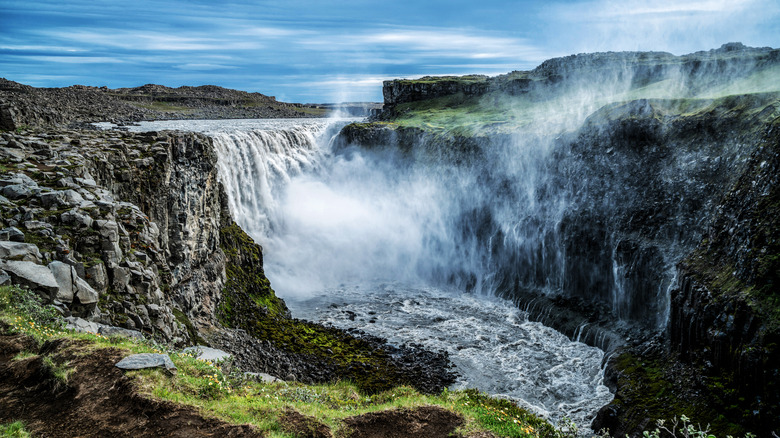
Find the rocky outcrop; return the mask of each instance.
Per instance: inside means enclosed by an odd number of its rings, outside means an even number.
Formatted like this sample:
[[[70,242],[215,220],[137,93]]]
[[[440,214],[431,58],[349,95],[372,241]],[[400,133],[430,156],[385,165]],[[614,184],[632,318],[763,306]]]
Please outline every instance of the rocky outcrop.
[[[292,319],[283,301],[275,295],[263,271],[262,249],[232,221],[224,191],[218,179],[215,150],[210,137],[182,132],[134,133],[111,131],[38,131],[21,133],[4,132],[0,141],[0,163],[7,172],[0,174],[0,186],[10,198],[0,198],[4,242],[0,242],[0,275],[16,284],[25,284],[58,307],[77,330],[139,333],[173,344],[210,343],[229,351],[243,370],[277,375],[297,381],[320,382],[349,378],[368,391],[383,390],[399,384],[408,384],[434,393],[454,381],[446,354],[429,353],[419,349],[390,347],[378,339],[361,339],[344,331]]]
[[[396,105],[458,94],[465,96],[480,96],[490,93],[543,96],[556,91],[589,87],[595,84],[621,84],[628,87],[639,87],[664,80],[680,81],[680,91],[686,95],[693,95],[705,89],[718,85],[723,85],[740,78],[744,78],[761,69],[780,64],[780,50],[767,47],[759,48],[747,47],[740,43],[726,43],[721,48],[678,56],[662,52],[613,52],[580,54],[546,60],[532,71],[517,71],[493,77],[477,75],[461,76],[423,77],[418,79],[399,79],[383,82],[384,111],[379,118],[390,121],[396,114]]]
[[[304,105],[279,102],[273,97],[214,86],[186,87],[172,88],[150,84],[134,88],[113,89],[77,85],[63,88],[36,88],[0,78],[0,129],[11,131],[27,127],[61,126],[82,127],[92,122],[110,122],[125,124],[144,120],[199,119],[309,117],[325,114],[325,109],[309,108]]]
[[[383,82],[383,95],[385,105],[394,105],[423,100],[460,93],[468,96],[481,95],[489,91],[491,85],[488,81],[486,76],[475,75],[459,77],[454,76],[436,77],[424,77],[414,80],[397,79]]]
[[[671,291],[670,316],[664,343],[653,348],[640,344],[621,351],[608,366],[607,373],[616,391],[615,401],[600,411],[593,428],[608,427],[616,434],[630,433],[637,436],[643,425],[651,424],[655,419],[685,414],[703,424],[709,423],[714,430],[736,436],[750,430],[760,436],[769,436],[780,428],[780,387],[777,383],[780,375],[780,327],[778,315],[778,285],[780,281],[779,206],[780,184],[780,120],[774,106],[761,112],[765,117],[760,124],[756,119],[746,118],[753,127],[740,129],[750,134],[742,140],[741,146],[752,145],[752,151],[714,209],[697,247],[677,266],[678,286]],[[648,402],[648,395],[660,393],[666,402]]]

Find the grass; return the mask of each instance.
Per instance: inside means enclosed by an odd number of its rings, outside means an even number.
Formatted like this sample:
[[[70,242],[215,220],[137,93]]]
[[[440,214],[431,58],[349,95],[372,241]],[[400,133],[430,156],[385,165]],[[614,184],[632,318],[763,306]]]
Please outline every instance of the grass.
[[[25,424],[19,420],[14,422],[0,425],[0,438],[28,438],[32,436],[26,429]]]
[[[437,406],[460,414],[466,422],[458,431],[466,435],[479,432],[490,431],[500,437],[543,437],[560,438],[565,436],[543,419],[509,401],[492,398],[475,390],[454,391],[444,390],[441,394],[427,395],[407,386],[396,387],[376,394],[367,394],[352,382],[345,381],[318,385],[308,385],[292,382],[266,383],[248,380],[240,373],[227,371],[229,367],[200,360],[192,356],[149,341],[140,341],[88,333],[76,333],[65,330],[56,322],[45,323],[48,309],[30,296],[29,291],[13,286],[1,286],[0,291],[0,317],[9,327],[10,333],[23,333],[35,339],[40,347],[46,341],[63,338],[89,342],[73,342],[69,348],[79,348],[78,354],[87,354],[100,348],[117,348],[129,354],[142,353],[168,353],[179,370],[173,375],[162,370],[153,369],[128,372],[134,378],[140,391],[152,398],[198,407],[204,412],[234,424],[253,424],[271,437],[292,437],[283,431],[281,420],[285,412],[291,409],[313,418],[337,432],[344,429],[343,420],[351,416],[391,409]],[[54,381],[66,384],[72,371],[66,363],[57,364],[51,357],[43,356],[43,362],[50,371]],[[36,352],[22,352],[13,359],[20,360],[37,356]],[[22,308],[16,303],[38,302],[37,307],[29,304]]]

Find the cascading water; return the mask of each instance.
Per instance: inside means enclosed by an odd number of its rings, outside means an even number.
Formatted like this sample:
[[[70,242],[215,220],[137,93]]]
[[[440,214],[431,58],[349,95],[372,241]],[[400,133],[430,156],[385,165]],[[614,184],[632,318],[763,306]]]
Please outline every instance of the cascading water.
[[[575,341],[537,322],[529,322],[527,314],[510,302],[491,296],[503,276],[489,270],[514,263],[518,272],[532,265],[546,266],[528,276],[547,279],[550,288],[562,286],[562,249],[557,233],[567,199],[539,202],[538,186],[551,182],[544,166],[552,144],[549,140],[508,137],[496,143],[489,156],[457,166],[432,161],[414,162],[391,148],[373,150],[347,146],[334,149],[330,139],[344,123],[310,120],[293,122],[268,121],[252,127],[231,126],[225,120],[218,127],[189,122],[189,129],[207,131],[215,140],[221,177],[236,221],[264,248],[264,269],[278,295],[285,299],[295,316],[360,329],[395,343],[414,342],[434,350],[446,349],[461,376],[455,386],[472,387],[513,399],[555,421],[566,415],[585,429],[598,408],[609,402],[612,396],[602,382],[603,351]],[[544,254],[537,254],[538,233],[545,238]],[[510,180],[509,175],[524,175],[522,179]]]

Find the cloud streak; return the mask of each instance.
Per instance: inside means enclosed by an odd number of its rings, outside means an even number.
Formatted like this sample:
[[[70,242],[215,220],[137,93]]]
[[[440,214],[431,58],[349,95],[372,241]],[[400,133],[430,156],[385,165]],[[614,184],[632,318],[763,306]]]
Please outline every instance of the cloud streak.
[[[266,93],[289,101],[381,100],[381,80],[396,77],[412,77],[435,74],[500,74],[511,70],[532,68],[546,58],[584,51],[653,49],[682,53],[716,47],[727,41],[742,40],[747,44],[778,46],[778,6],[774,0],[619,1],[613,0],[559,1],[541,4],[530,0],[466,2],[461,0],[421,2],[402,0],[390,4],[351,0],[335,3],[310,0],[292,0],[285,2],[243,0],[226,4],[178,0],[141,0],[120,4],[106,0],[60,2],[41,0],[34,5],[25,1],[7,0],[0,5],[0,63],[7,78],[39,86],[66,86],[74,82],[122,88],[152,82],[173,86],[208,83]]]

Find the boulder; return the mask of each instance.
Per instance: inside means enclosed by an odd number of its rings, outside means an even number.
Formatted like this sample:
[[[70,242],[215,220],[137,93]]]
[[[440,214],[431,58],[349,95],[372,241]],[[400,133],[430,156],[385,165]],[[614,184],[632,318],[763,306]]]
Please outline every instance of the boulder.
[[[85,280],[79,277],[75,277],[75,282],[76,286],[75,295],[79,300],[81,304],[93,304],[98,302],[99,296],[98,292],[93,289]]]
[[[48,265],[49,270],[51,271],[59,286],[59,290],[56,299],[65,303],[73,303],[74,297],[78,299],[81,304],[93,304],[97,302],[99,295],[86,281],[78,276],[76,269],[72,266],[55,260]]]
[[[20,242],[24,242],[24,233],[16,227],[8,227],[0,230],[0,240],[5,241]]]
[[[38,186],[35,180],[26,175],[22,173],[14,173],[8,178],[0,179],[0,187],[4,187],[14,185],[26,185],[34,187]]]
[[[72,210],[64,213],[60,216],[61,221],[65,224],[71,224],[76,226],[80,228],[88,228],[92,227],[94,220],[90,216],[83,214],[76,210]]]
[[[65,328],[80,333],[92,333],[97,334],[99,329],[102,325],[94,322],[88,321],[84,319],[77,317],[71,317],[65,317],[66,324]]]
[[[14,184],[3,187],[0,193],[7,198],[13,200],[17,200],[27,198],[33,195],[33,189],[31,186],[24,184]]]
[[[169,356],[166,354],[144,353],[127,356],[115,365],[117,367],[121,369],[132,370],[150,368],[164,367],[168,370],[175,370],[176,368]]]
[[[0,241],[0,259],[12,259],[24,261],[40,263],[42,259],[41,253],[36,245],[26,243],[9,241]],[[13,229],[18,231],[18,229],[11,227]]]
[[[140,339],[145,339],[142,333],[136,330],[131,330],[119,327],[104,325],[100,325],[98,329],[98,333],[104,336],[108,337],[116,335],[125,337],[129,338]]]
[[[84,200],[82,196],[76,191],[72,189],[57,191],[40,194],[41,203],[45,208],[60,207],[71,207],[80,205]]]
[[[28,261],[1,261],[0,268],[6,272],[11,276],[13,283],[29,287],[31,289],[41,291],[45,293],[52,299],[56,296],[59,290],[59,286],[52,272],[45,266]]]

